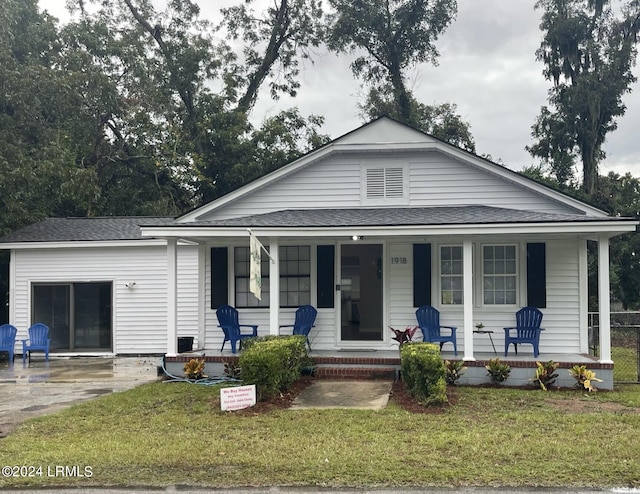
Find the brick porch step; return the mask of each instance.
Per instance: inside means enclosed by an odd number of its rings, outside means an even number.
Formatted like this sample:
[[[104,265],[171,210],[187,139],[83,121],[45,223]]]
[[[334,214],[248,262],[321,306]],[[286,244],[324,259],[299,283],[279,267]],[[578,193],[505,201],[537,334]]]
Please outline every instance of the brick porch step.
[[[397,369],[393,367],[326,367],[320,366],[315,369],[314,376],[319,379],[359,379],[382,380],[396,380]]]

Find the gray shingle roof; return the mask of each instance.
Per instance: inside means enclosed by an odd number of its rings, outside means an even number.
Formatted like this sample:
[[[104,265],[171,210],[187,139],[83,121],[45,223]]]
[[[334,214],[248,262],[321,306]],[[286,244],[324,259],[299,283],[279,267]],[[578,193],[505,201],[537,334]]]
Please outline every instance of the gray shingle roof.
[[[0,243],[29,242],[54,242],[77,241],[141,240],[140,225],[153,225],[166,224],[172,222],[174,218],[166,217],[97,217],[95,218],[50,218],[15,231],[0,239]]]
[[[580,222],[611,220],[618,220],[622,218],[589,216],[582,214],[565,214],[549,213],[482,206],[458,206],[452,207],[404,208],[337,209],[287,210],[223,220],[197,222],[183,224],[187,226],[228,227],[276,227],[287,228],[296,227],[331,227],[441,225],[492,224]]]
[[[178,224],[170,217],[111,217],[89,218],[51,218],[16,231],[0,239],[0,243],[135,240],[142,240],[140,226],[166,226],[238,228],[265,227],[273,228],[320,227],[370,227],[432,225],[511,224],[536,223],[564,223],[621,220],[636,221],[630,218],[597,217],[580,214],[559,214],[481,206],[459,206],[455,207],[335,209],[287,210],[230,219]]]

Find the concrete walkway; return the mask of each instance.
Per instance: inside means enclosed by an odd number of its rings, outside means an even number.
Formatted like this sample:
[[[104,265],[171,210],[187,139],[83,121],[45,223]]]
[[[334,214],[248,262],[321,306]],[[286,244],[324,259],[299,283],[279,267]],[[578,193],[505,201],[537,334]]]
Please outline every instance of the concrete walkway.
[[[6,436],[21,422],[32,417],[54,412],[77,403],[105,394],[130,389],[144,383],[158,380],[157,367],[161,362],[160,357],[130,357],[102,358],[98,357],[74,358],[50,358],[48,363],[38,355],[34,355],[32,362],[25,365],[18,358],[12,366],[5,360],[0,362],[0,396],[6,397],[0,403],[0,437]]]
[[[293,409],[322,408],[328,409],[333,408],[376,409],[384,408],[388,402],[392,384],[392,381],[364,381],[330,380],[316,380],[296,397],[291,407]]]

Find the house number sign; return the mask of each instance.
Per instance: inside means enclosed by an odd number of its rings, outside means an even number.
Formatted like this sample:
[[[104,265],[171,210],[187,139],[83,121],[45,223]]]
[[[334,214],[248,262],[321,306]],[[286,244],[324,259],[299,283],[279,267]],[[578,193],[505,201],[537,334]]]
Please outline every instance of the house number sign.
[[[392,256],[391,259],[391,264],[393,265],[397,265],[408,264],[408,260],[407,257]]]

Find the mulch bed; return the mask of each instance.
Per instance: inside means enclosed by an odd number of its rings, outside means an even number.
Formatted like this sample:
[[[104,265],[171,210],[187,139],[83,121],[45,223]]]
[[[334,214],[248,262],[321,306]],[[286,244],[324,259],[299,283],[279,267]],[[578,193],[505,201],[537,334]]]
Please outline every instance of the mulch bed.
[[[406,410],[412,413],[422,413],[435,414],[442,413],[450,406],[457,402],[456,390],[451,386],[447,386],[448,403],[440,406],[423,406],[414,398],[407,393],[404,383],[397,379],[392,385],[390,396],[390,402],[394,403]],[[275,396],[265,401],[260,401],[254,406],[246,409],[234,411],[234,414],[251,416],[270,412],[274,410],[289,408],[299,393],[312,384],[314,380],[311,376],[303,376],[286,392]]]

